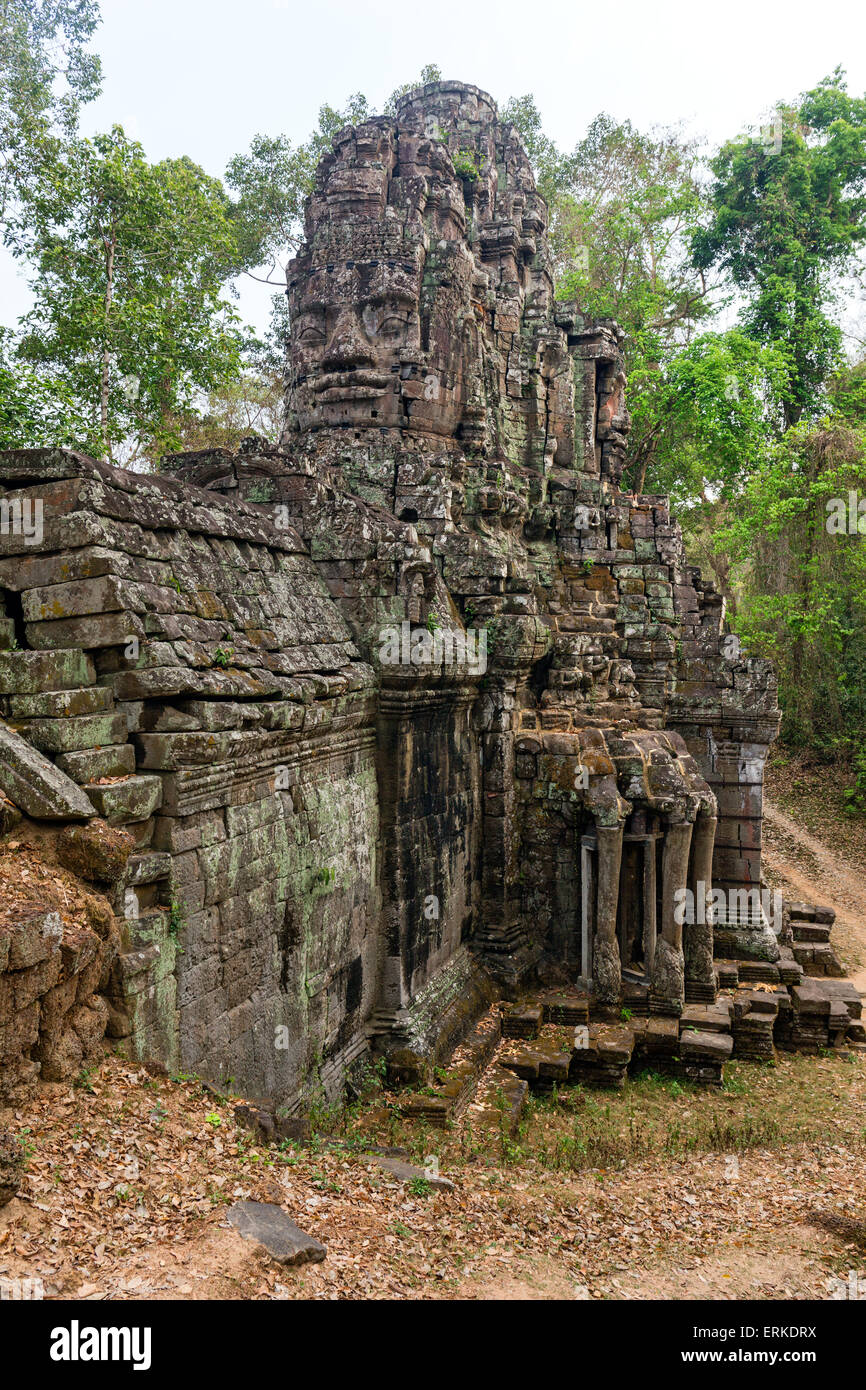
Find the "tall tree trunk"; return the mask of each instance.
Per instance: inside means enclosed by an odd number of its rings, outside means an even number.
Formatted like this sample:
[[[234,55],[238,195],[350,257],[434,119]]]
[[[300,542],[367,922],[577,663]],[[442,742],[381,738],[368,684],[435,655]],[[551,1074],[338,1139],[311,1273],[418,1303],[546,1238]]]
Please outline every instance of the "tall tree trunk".
[[[108,414],[110,375],[110,351],[108,335],[108,324],[113,300],[115,255],[116,249],[116,231],[112,230],[110,238],[104,240],[106,255],[106,283],[104,301],[104,315],[105,339],[102,356],[100,391],[100,425],[104,458],[106,462],[111,462],[111,446]]]

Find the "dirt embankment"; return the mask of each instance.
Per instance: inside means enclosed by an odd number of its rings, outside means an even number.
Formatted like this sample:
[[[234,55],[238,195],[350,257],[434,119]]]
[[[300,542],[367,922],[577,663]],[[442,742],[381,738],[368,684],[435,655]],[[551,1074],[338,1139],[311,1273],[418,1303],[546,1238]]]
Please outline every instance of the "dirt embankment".
[[[774,755],[768,763],[764,813],[763,865],[769,881],[795,899],[830,906],[837,914],[831,940],[840,958],[860,992],[866,993],[866,814],[846,815],[844,790],[850,779],[845,769],[824,766],[782,752]]]

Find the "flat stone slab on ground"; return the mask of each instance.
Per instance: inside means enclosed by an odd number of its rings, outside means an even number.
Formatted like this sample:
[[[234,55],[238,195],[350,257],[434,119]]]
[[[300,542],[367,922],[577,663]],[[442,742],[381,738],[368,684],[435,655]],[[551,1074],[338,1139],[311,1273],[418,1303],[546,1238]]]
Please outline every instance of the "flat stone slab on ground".
[[[759,960],[737,960],[738,979],[740,983],[752,983],[756,982],[773,983],[778,982],[780,977],[778,967],[775,963]]]
[[[624,1065],[630,1061],[634,1048],[635,1041],[634,1030],[628,1027],[608,1024],[602,1024],[590,1029],[590,1039],[595,1044],[599,1057],[605,1060]]]
[[[244,1237],[258,1242],[279,1263],[290,1266],[323,1261],[327,1253],[326,1248],[292,1222],[278,1205],[241,1200],[228,1210],[228,1222]]]
[[[589,1023],[589,996],[582,992],[567,993],[559,992],[547,995],[542,998],[545,1022],[560,1025],[575,1025]]]
[[[562,1048],[555,1040],[548,1038],[541,1038],[523,1047],[513,1046],[498,1057],[499,1065],[527,1080],[543,1080],[564,1081],[568,1079],[571,1056],[571,1052]]]
[[[729,1001],[725,1000],[720,1004],[687,1004],[680,1017],[679,1024],[681,1032],[687,1028],[696,1028],[702,1031],[724,1033],[729,1031],[731,1024],[731,1014]]]
[[[428,1182],[431,1188],[444,1191],[454,1191],[455,1184],[449,1179],[443,1176],[431,1173],[424,1169],[395,1158],[384,1155],[367,1153],[360,1156],[366,1164],[377,1166],[401,1181],[408,1182],[420,1179]]]
[[[716,959],[714,963],[715,971],[718,983],[720,989],[736,987],[738,982],[738,969],[736,961],[724,959]]]
[[[633,1020],[632,1028],[641,1051],[649,1057],[672,1056],[677,1053],[680,1027],[679,1019],[652,1016],[645,1020]]]
[[[774,1016],[778,1013],[780,1005],[780,998],[785,997],[777,992],[768,992],[754,990],[741,992],[735,1001],[734,1014],[735,1018],[739,1015],[750,1012],[767,1014]]]
[[[733,1039],[729,1034],[689,1029],[684,1031],[680,1039],[680,1050],[682,1057],[688,1059],[697,1058],[723,1062],[730,1058],[733,1048]]]
[[[862,1010],[862,997],[859,990],[850,980],[842,979],[826,979],[818,982],[818,989],[832,1000],[844,1004],[852,1019],[860,1019]]]
[[[536,1038],[543,1023],[543,1008],[540,1004],[532,1005],[513,1004],[504,1008],[502,1016],[502,1036],[512,1038]]]
[[[791,987],[790,993],[796,1012],[804,1014],[829,1015],[831,1003],[831,995],[824,986],[824,982],[807,976],[800,984]]]
[[[469,1106],[468,1113],[473,1125],[506,1133],[512,1136],[516,1134],[529,1092],[529,1082],[495,1064],[485,1075],[474,1100]]]

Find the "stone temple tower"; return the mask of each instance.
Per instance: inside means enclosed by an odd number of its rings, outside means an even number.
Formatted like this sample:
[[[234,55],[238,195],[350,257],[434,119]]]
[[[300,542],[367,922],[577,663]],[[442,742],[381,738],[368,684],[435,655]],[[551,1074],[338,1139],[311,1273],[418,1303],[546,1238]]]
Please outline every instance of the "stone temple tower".
[[[631,496],[618,491],[628,427],[620,330],[612,322],[596,323],[554,297],[547,240],[547,212],[516,129],[500,120],[491,97],[462,83],[439,82],[402,97],[395,115],[342,131],[320,164],[307,214],[306,241],[291,269],[289,293],[292,326],[287,446],[362,498],[410,525],[430,559],[429,592],[444,581],[448,611],[464,627],[483,622],[492,642],[483,693],[473,703],[480,783],[482,866],[476,942],[501,969],[517,971],[554,942],[604,997],[617,998],[624,970],[646,981],[658,1009],[712,993],[712,925],[692,926],[686,941],[674,917],[675,894],[690,883],[759,884],[759,845],[741,822],[760,818],[760,763],[777,721],[773,681],[766,664],[729,659],[722,650],[723,604],[687,563],[664,498]],[[383,687],[411,725],[434,691],[383,670]],[[735,926],[768,943],[764,924],[752,915]],[[447,672],[434,685],[437,703],[446,695]],[[550,923],[544,942],[533,928],[540,920]]]
[[[725,630],[723,600],[688,562],[666,499],[620,490],[629,423],[621,330],[554,298],[546,215],[521,138],[483,91],[459,82],[438,82],[404,95],[395,113],[340,131],[319,164],[306,213],[305,240],[291,266],[287,425],[282,441],[174,456],[158,476],[139,478],[66,451],[18,451],[4,460],[4,480],[48,499],[47,551],[37,559],[3,535],[0,586],[23,647],[18,665],[69,648],[60,678],[100,687],[93,743],[124,749],[110,764],[127,769],[116,788],[92,787],[93,804],[134,830],[138,858],[127,887],[142,898],[110,981],[111,1027],[133,1054],[161,1056],[299,1106],[314,1087],[334,1094],[354,1060],[372,1048],[388,1055],[395,1076],[415,1076],[450,1049],[488,1000],[538,980],[576,983],[603,1009],[628,1000],[662,1017],[716,998],[715,955],[777,960],[780,946],[758,902],[763,760],[779,725],[775,681],[768,662],[742,658]],[[68,747],[30,710],[20,674],[15,729],[46,747]],[[734,912],[680,912],[685,895],[702,904],[715,887],[743,905]],[[184,952],[176,952],[161,913],[167,900],[185,906]]]

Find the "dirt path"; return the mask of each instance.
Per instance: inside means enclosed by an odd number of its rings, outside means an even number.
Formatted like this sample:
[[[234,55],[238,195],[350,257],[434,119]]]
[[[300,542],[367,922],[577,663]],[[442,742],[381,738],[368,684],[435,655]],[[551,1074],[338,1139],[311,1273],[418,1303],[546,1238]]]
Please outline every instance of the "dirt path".
[[[866,993],[866,881],[860,871],[799,825],[788,815],[765,798],[763,857],[764,863],[772,878],[788,889],[797,900],[830,906],[838,914],[832,935],[833,944],[859,991]]]

